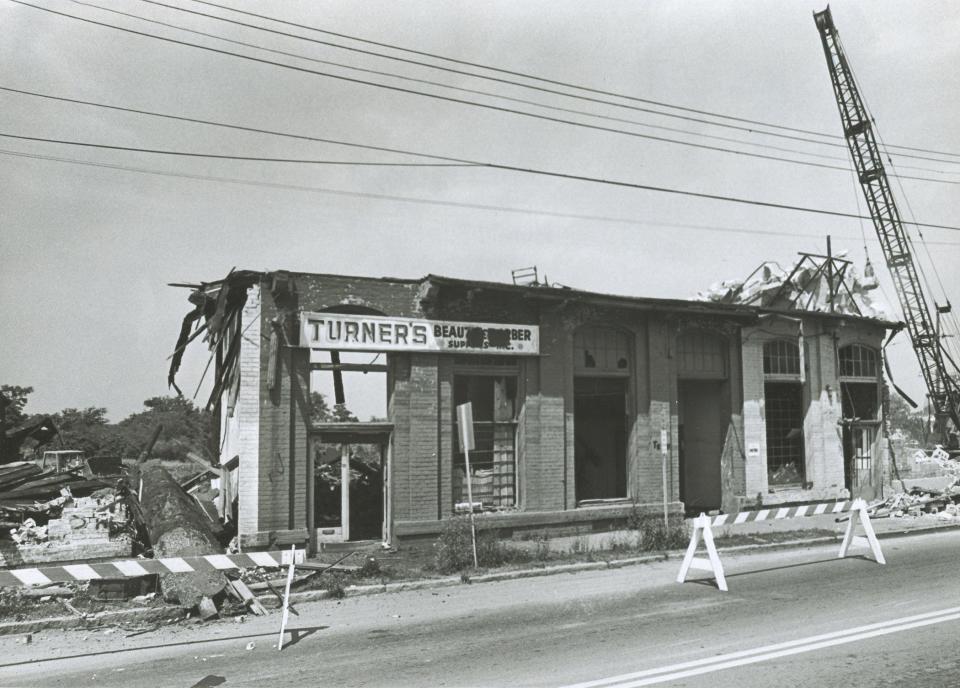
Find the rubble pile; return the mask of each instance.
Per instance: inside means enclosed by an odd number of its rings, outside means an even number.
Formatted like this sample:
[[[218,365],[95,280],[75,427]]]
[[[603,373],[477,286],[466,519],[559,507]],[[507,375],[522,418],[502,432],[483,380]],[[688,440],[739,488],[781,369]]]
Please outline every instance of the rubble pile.
[[[883,319],[887,319],[889,314],[885,305],[867,293],[877,287],[876,279],[868,273],[862,280],[853,265],[849,264],[842,274],[833,276],[833,292],[831,308],[830,287],[831,280],[822,266],[815,263],[808,258],[803,258],[788,272],[774,262],[764,262],[744,280],[727,280],[710,285],[708,289],[698,292],[695,298],[699,300],[730,304],[752,305],[768,308],[783,308],[822,312],[829,312]],[[846,253],[838,251],[836,258],[842,257]]]
[[[892,496],[880,504],[873,505],[871,516],[875,518],[892,517],[917,517],[923,514],[936,514],[940,519],[947,520],[960,519],[960,480],[956,480],[943,490],[914,487],[905,493],[899,493]]]
[[[86,496],[105,487],[110,487],[111,483],[91,475],[85,475],[83,469],[67,470],[44,470],[36,463],[23,461],[0,465],[0,531],[5,532],[31,518],[37,523],[43,524],[51,517],[57,516],[64,503],[64,489],[72,497]]]
[[[133,530],[127,507],[122,499],[106,489],[94,496],[74,497],[68,488],[62,488],[62,496],[36,507],[48,517],[46,523],[41,525],[33,518],[26,518],[19,525],[4,532],[13,542],[0,547],[0,566],[16,566],[64,561],[130,557],[134,544]]]

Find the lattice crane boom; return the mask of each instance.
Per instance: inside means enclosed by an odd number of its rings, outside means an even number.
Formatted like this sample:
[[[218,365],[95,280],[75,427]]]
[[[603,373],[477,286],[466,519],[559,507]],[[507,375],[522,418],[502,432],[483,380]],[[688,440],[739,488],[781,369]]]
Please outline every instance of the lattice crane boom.
[[[946,436],[946,420],[951,418],[956,428],[960,428],[960,386],[949,374],[940,338],[919,280],[916,266],[898,208],[895,202],[872,127],[872,123],[862,99],[842,47],[829,7],[813,15],[820,35],[845,137],[887,265],[891,273],[913,348],[916,353],[937,419],[938,430]]]

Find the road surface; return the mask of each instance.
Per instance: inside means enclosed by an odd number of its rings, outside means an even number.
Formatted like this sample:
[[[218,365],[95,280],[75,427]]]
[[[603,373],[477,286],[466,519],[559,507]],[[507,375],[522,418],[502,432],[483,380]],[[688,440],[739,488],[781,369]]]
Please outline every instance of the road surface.
[[[731,592],[723,594],[710,584],[673,582],[679,562],[673,561],[609,570],[302,604],[282,652],[276,651],[278,616],[159,630],[127,638],[128,631],[52,631],[35,634],[32,645],[22,645],[14,637],[0,638],[0,686],[177,686],[551,686],[557,688],[623,688],[648,685],[701,687],[886,686],[944,687],[960,685],[960,530],[883,540],[886,567],[865,558],[836,559],[836,545],[723,556]]]

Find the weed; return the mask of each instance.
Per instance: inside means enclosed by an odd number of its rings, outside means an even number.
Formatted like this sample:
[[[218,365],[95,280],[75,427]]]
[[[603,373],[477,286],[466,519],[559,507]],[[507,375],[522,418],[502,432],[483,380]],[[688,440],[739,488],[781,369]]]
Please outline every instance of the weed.
[[[451,573],[473,568],[473,555],[470,520],[468,516],[456,516],[445,522],[435,546],[435,568],[441,573]],[[477,562],[479,568],[490,568],[528,560],[530,556],[526,551],[507,545],[498,539],[495,532],[478,530],[477,535]]]
[[[382,570],[379,561],[374,557],[371,556],[366,558],[357,573],[360,578],[372,578],[380,576]]]
[[[628,526],[638,532],[637,549],[641,551],[658,551],[682,548],[688,544],[689,534],[685,521],[679,516],[668,517],[666,524],[661,515],[643,512],[635,505],[628,519]]]
[[[534,558],[536,561],[543,562],[550,559],[551,550],[549,538],[546,535],[542,534],[535,537],[535,543]]]
[[[325,579],[325,588],[333,599],[342,599],[346,596],[345,583],[345,576],[339,572],[330,572],[322,574]]]

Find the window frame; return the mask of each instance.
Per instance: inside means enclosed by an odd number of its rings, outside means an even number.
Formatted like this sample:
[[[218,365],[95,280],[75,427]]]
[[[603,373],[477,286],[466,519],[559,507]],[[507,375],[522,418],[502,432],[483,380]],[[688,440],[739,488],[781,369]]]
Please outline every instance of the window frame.
[[[571,346],[573,361],[573,376],[578,377],[631,377],[635,366],[633,353],[634,345],[633,333],[629,330],[612,325],[601,323],[589,323],[577,327],[572,334]],[[591,332],[596,333],[610,333],[625,340],[624,357],[626,361],[626,366],[617,368],[589,367],[581,360],[578,354],[579,351],[589,352],[590,350],[585,347],[578,349],[578,339]]]
[[[490,427],[495,443],[497,429],[506,426],[510,428],[512,461],[512,493],[509,504],[483,505],[482,511],[518,510],[520,498],[519,491],[520,472],[519,459],[518,432],[522,405],[525,393],[523,383],[524,377],[521,373],[521,362],[517,359],[507,360],[502,363],[498,360],[491,362],[482,362],[463,356],[455,360],[451,376],[451,419],[449,425],[451,447],[449,508],[451,513],[455,513],[456,504],[468,500],[464,493],[458,501],[455,476],[458,469],[465,468],[464,454],[460,449],[460,443],[456,409],[457,404],[456,393],[457,378],[477,377],[482,378],[510,378],[514,379],[515,389],[513,417],[510,421],[474,421],[475,429],[479,426]],[[489,461],[476,462],[474,458],[475,451],[471,453],[471,468],[475,473],[478,465],[489,465],[493,470],[495,449],[490,449],[491,456]],[[474,502],[483,501],[474,490],[473,498]]]
[[[805,359],[802,343],[793,338],[783,336],[768,339],[762,343],[763,392],[764,396],[765,454],[766,473],[768,489],[795,487],[799,486],[806,487],[808,474],[806,450],[805,422],[806,418],[805,410],[808,397],[807,385],[804,373]],[[771,397],[768,385],[795,385],[799,391],[798,426],[800,433],[795,462],[799,470],[799,480],[774,482],[771,478],[772,470],[787,464],[780,460],[775,468],[771,463],[771,423],[769,401]],[[769,367],[775,370],[769,373],[768,361],[781,361],[778,365]],[[797,365],[787,365],[784,373],[783,361]],[[777,347],[777,351],[771,353],[772,347]],[[795,357],[788,355],[795,353]]]
[[[762,366],[764,380],[794,381],[802,381],[803,373],[804,357],[800,349],[800,344],[796,341],[792,339],[782,337],[764,341],[762,348]],[[768,355],[768,349],[774,345],[790,347],[796,351],[796,372],[768,371],[767,366],[768,360],[773,360],[773,356]],[[774,357],[778,360],[783,359],[789,361],[793,360],[784,356],[783,353],[778,351]]]

